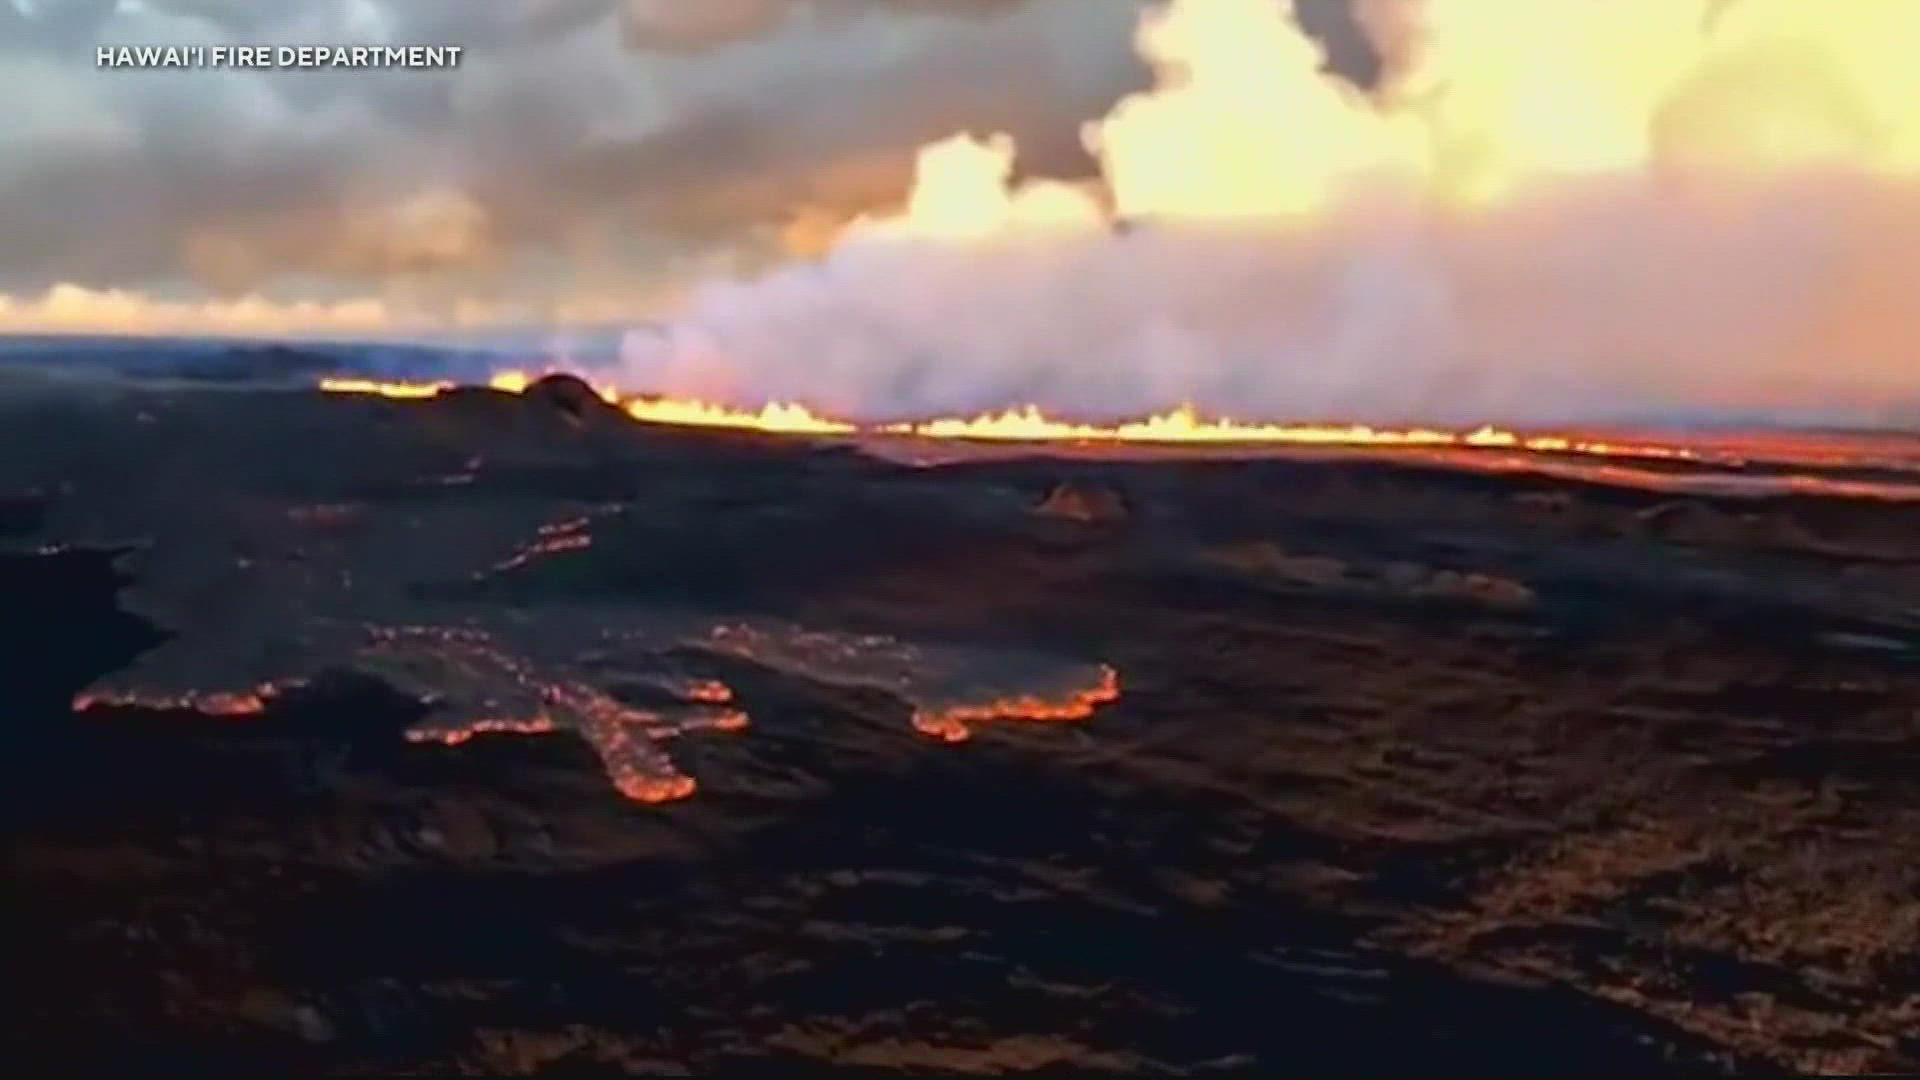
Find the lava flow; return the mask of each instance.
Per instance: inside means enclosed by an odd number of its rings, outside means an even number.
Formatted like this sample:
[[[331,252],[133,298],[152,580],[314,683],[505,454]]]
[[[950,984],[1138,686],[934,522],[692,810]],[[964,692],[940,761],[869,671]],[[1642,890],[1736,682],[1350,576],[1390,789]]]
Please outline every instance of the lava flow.
[[[135,708],[159,711],[188,711],[211,717],[230,718],[257,717],[265,712],[268,702],[278,694],[278,688],[271,684],[263,684],[254,691],[190,691],[178,694],[143,693],[136,691],[111,691],[83,692],[73,698],[72,707],[75,712],[83,712],[93,708]]]
[[[319,385],[321,390],[332,393],[347,393],[368,394],[397,399],[423,399],[435,397],[445,391],[453,389],[455,384],[446,380],[406,382],[402,381],[381,381],[362,378],[323,378]]]
[[[1120,692],[1118,671],[1102,664],[1098,682],[1092,686],[1071,690],[1062,697],[1052,698],[1030,694],[974,704],[961,704],[935,709],[925,708],[916,710],[911,719],[912,726],[923,735],[947,742],[963,742],[971,737],[970,723],[1003,719],[1063,722],[1083,720],[1091,716],[1099,706],[1119,700]]]
[[[972,417],[940,417],[918,422],[866,425],[822,416],[798,403],[771,402],[753,411],[703,401],[628,395],[602,384],[595,393],[639,423],[744,430],[786,435],[877,435],[963,441],[1316,446],[1339,447],[1472,448],[1523,450],[1541,453],[1681,460],[1693,460],[1697,453],[1686,448],[1648,443],[1611,441],[1553,434],[1525,435],[1490,425],[1464,431],[1427,428],[1381,428],[1356,424],[1284,424],[1205,417],[1185,406],[1136,420],[1107,424],[1080,423],[1051,417],[1033,404]],[[453,387],[447,382],[393,382],[328,378],[318,384],[323,392],[372,395],[405,400],[432,398]],[[491,390],[519,394],[536,381],[524,371],[506,370],[489,379]]]
[[[860,431],[857,425],[819,417],[804,406],[791,403],[769,403],[757,412],[743,411],[703,402],[661,398],[634,398],[623,403],[624,410],[636,421],[673,425],[757,430],[777,434],[851,434]]]

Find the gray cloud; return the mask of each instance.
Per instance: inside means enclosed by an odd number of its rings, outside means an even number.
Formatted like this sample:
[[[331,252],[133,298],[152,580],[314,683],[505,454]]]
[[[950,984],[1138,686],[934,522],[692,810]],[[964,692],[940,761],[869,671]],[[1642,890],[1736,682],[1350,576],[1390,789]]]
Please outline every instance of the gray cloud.
[[[1087,172],[1076,129],[1145,78],[1128,44],[1140,0],[174,0],[0,0],[0,261],[0,293],[31,297],[61,282],[185,295],[516,301],[640,296],[692,265],[769,257],[788,238],[901,196],[916,145],[960,129],[1012,131],[1047,172]],[[458,72],[101,71],[92,66],[95,45],[349,42],[462,43],[468,54]]]
[[[790,17],[827,23],[870,15],[922,14],[949,17],[991,16],[1008,12],[1030,0],[704,0],[700,3],[687,3],[680,0],[622,0],[622,26],[627,42],[636,48],[697,52],[759,37],[785,24]]]
[[[711,0],[698,4],[675,3],[670,0],[623,0],[621,24],[624,40],[633,48],[675,51],[699,51],[756,37],[778,27],[788,15],[788,0]]]

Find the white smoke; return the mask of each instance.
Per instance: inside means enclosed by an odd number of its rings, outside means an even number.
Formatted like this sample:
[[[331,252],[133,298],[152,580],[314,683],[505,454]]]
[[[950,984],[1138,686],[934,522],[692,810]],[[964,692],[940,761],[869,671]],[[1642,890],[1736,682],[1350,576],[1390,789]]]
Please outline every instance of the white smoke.
[[[905,216],[856,224],[821,260],[698,288],[672,322],[628,334],[617,370],[596,374],[629,389],[748,405],[785,399],[858,420],[965,414],[1031,402],[1059,415],[1104,420],[1184,404],[1239,419],[1542,423],[1663,419],[1920,425],[1920,316],[1909,293],[1920,279],[1920,171],[1909,158],[1920,111],[1860,53],[1920,5],[1861,0],[1860,50],[1835,37],[1773,63],[1806,23],[1773,0],[1753,0],[1752,43],[1721,44],[1711,0],[1618,0],[1426,0],[1372,0],[1366,9],[1394,71],[1374,101],[1320,73],[1319,58],[1278,0],[1181,0],[1142,29],[1142,47],[1161,73],[1159,91],[1124,102],[1089,135],[1106,168],[1106,198],[1139,218],[1109,222],[1102,202],[1062,185],[1005,186],[1013,148],[998,142],[948,144],[923,157],[922,193]],[[1497,7],[1538,36],[1531,59],[1490,54]],[[1783,116],[1804,136],[1812,115],[1820,138],[1779,149]],[[1797,80],[1813,62],[1829,64],[1802,94]],[[1784,85],[1742,82],[1777,70],[1793,75]]]

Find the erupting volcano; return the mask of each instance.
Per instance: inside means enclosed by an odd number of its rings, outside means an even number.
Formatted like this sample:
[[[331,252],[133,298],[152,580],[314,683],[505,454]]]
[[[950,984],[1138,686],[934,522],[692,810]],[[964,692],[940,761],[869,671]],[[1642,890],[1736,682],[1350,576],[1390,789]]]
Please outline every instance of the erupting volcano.
[[[1191,416],[1404,427],[1548,426],[1741,420],[1908,426],[1920,419],[1920,337],[1904,294],[1920,270],[1920,75],[1896,43],[1920,37],[1920,8],[1905,0],[1811,4],[1793,0],[1372,0],[1358,6],[1386,67],[1367,88],[1324,71],[1321,51],[1279,0],[1177,0],[1145,16],[1137,41],[1157,80],[1084,130],[1098,180],[1017,179],[1013,140],[962,134],[925,148],[903,209],[851,220],[827,253],[751,279],[698,286],[677,316],[627,335],[618,364],[581,373],[625,393],[663,397],[653,416],[702,423],[747,412],[777,430],[827,431],[828,422],[909,423],[919,432],[981,435],[1080,437],[1061,428],[1093,421],[1118,438],[1261,438]]]
[[[645,0],[41,3],[0,3],[0,85],[22,27],[70,49],[79,25],[265,35],[279,9],[351,10],[356,35],[454,23],[474,34],[470,65],[357,90],[335,75],[181,70],[125,103],[30,88],[21,124],[45,158],[0,152],[0,208],[42,184],[0,248],[85,280],[24,302],[0,292],[0,329],[53,315],[181,331],[179,338],[0,338],[0,681],[22,1004],[7,1012],[13,1057],[68,1072],[309,1075],[778,1074],[1105,1075],[1915,1074],[1920,905],[1920,73],[1920,0]],[[140,125],[183,85],[228,87],[245,99],[203,162]],[[116,202],[87,178],[131,145],[128,161],[187,178]],[[296,334],[267,344],[184,335],[207,322]],[[97,224],[65,246],[36,224]]]
[[[1054,419],[1034,405],[971,417],[866,425],[816,415],[803,404],[772,402],[754,412],[698,400],[624,396],[616,388],[602,385],[593,389],[602,400],[619,407],[636,421],[674,426],[710,427],[796,435],[896,435],[930,439],[1023,442],[1194,444],[1273,444],[1333,446],[1515,448],[1538,452],[1685,460],[1697,456],[1686,447],[1627,443],[1558,435],[1521,435],[1487,425],[1468,431],[1378,428],[1362,425],[1251,423],[1199,417],[1190,405],[1142,419],[1106,424],[1085,423]],[[325,378],[318,385],[324,393],[376,395],[401,400],[428,399],[454,388],[450,382],[379,381],[357,378]],[[524,371],[506,370],[490,379],[489,389],[520,394],[536,380]]]
[[[1278,451],[1393,451],[1401,458],[1475,470],[1545,472],[1622,485],[1668,490],[1802,491],[1906,501],[1920,499],[1920,441],[1908,435],[1758,429],[1702,431],[1663,429],[1582,433],[1521,433],[1485,425],[1473,429],[1379,428],[1361,424],[1248,423],[1199,417],[1188,405],[1140,420],[1100,424],[1057,420],[1033,406],[980,416],[865,425],[817,415],[802,405],[774,402],[752,411],[692,400],[627,396],[603,384],[589,392],[630,419],[645,424],[854,440],[876,454],[924,464],[951,459],[915,444],[967,453],[963,445],[1039,446],[1076,455],[1130,450],[1213,449],[1229,454]],[[329,378],[319,384],[323,392],[411,401],[432,399],[455,388],[446,382],[384,382],[355,378]],[[520,370],[505,370],[491,378],[489,390],[520,395],[539,380]],[[544,539],[547,545],[581,544],[583,538],[564,535]],[[1843,478],[1829,471],[1866,470],[1863,477]]]
[[[618,361],[578,371],[643,420],[817,434],[869,429],[972,438],[1423,444],[1473,441],[1476,428],[1791,422],[1873,427],[1920,422],[1920,338],[1903,292],[1920,270],[1920,77],[1892,43],[1920,35],[1920,9],[1905,0],[1813,5],[1790,0],[1370,0],[1358,8],[1386,67],[1367,88],[1325,71],[1320,50],[1280,0],[1177,0],[1145,15],[1137,42],[1157,81],[1084,129],[1098,180],[1017,179],[1013,140],[961,134],[924,148],[904,207],[851,220],[826,252],[753,278],[697,286],[677,315],[627,334]],[[419,396],[443,385],[359,383],[334,387]]]

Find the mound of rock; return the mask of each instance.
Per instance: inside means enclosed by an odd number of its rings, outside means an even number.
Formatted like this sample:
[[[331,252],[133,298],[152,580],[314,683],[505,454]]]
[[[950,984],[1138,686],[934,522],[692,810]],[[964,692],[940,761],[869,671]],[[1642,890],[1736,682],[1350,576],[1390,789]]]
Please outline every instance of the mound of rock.
[[[1695,501],[1680,501],[1661,504],[1640,512],[1635,518],[1649,534],[1671,543],[1712,547],[1752,547],[1816,551],[1824,550],[1830,546],[1789,515],[1782,513],[1733,513]]]
[[[1670,542],[1701,545],[1740,544],[1747,539],[1747,530],[1735,516],[1697,501],[1682,500],[1659,504],[1638,512],[1635,516],[1638,523],[1652,536]]]
[[[1039,516],[1071,521],[1084,524],[1102,524],[1125,521],[1131,514],[1121,495],[1108,487],[1078,480],[1058,483],[1033,510]]]
[[[523,396],[530,400],[545,402],[572,416],[584,416],[610,407],[587,382],[571,374],[557,373],[544,376],[526,387]]]
[[[1495,574],[1441,570],[1426,579],[1417,590],[1425,595],[1470,601],[1497,608],[1524,608],[1534,603],[1536,595],[1531,588],[1515,580]]]
[[[1356,595],[1418,597],[1465,601],[1493,608],[1518,609],[1531,605],[1538,599],[1533,589],[1516,580],[1493,573],[1444,569],[1407,561],[1355,565],[1333,556],[1293,554],[1272,543],[1264,541],[1215,549],[1207,555],[1210,562],[1270,583],[1313,590],[1331,590]]]
[[[1345,561],[1327,556],[1291,554],[1272,542],[1256,542],[1219,549],[1210,555],[1210,560],[1239,572],[1269,578],[1296,586],[1325,587],[1347,583],[1350,569]]]
[[[446,390],[417,410],[410,410],[407,422],[416,427],[422,423],[438,437],[454,440],[463,447],[484,447],[496,454],[505,454],[516,440],[533,440],[536,445],[551,447],[556,436],[568,442],[584,434],[624,431],[631,426],[618,408],[602,399],[588,383],[571,375],[557,374],[544,377],[513,394],[482,386],[461,386]]]

